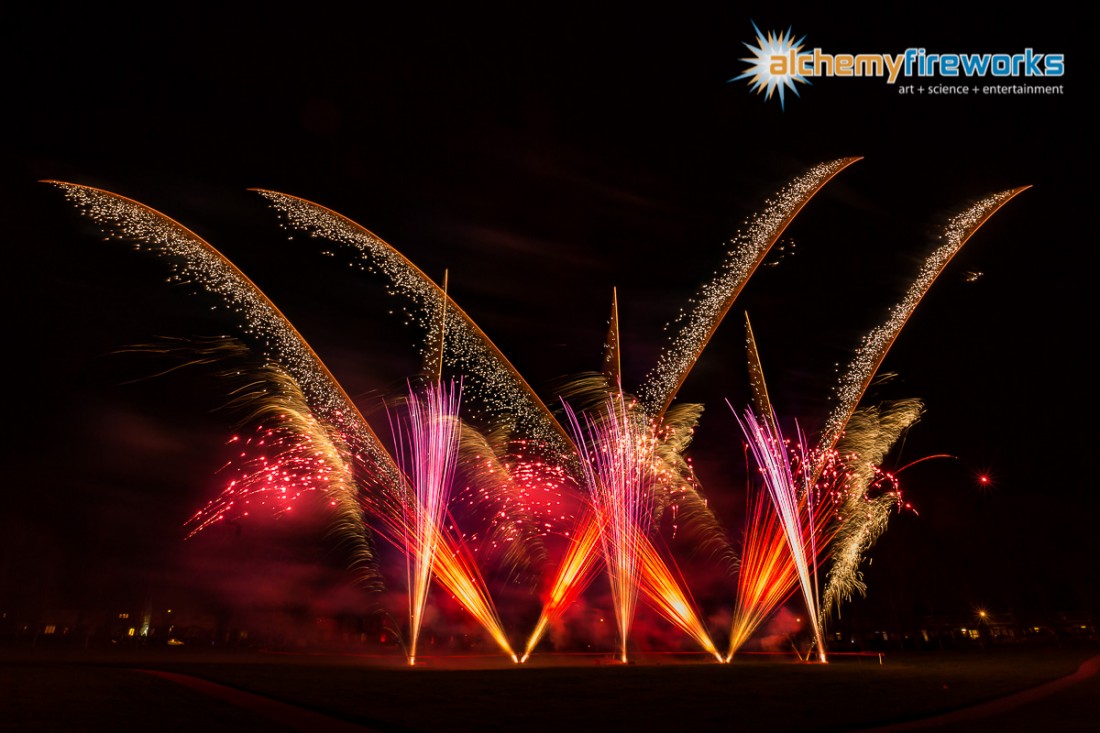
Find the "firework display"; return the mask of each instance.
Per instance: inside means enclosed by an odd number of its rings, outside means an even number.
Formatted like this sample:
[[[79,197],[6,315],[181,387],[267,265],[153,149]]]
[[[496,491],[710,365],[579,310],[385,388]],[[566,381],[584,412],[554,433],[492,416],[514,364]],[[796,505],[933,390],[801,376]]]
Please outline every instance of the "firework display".
[[[793,449],[783,438],[771,403],[751,325],[746,321],[750,387],[758,415],[749,410],[737,418],[761,473],[769,502],[760,494],[750,495],[750,511],[729,655],[730,658],[777,606],[786,600],[797,585],[801,587],[820,661],[826,661],[822,630],[826,611],[839,609],[841,601],[866,590],[859,568],[865,553],[885,530],[891,514],[902,502],[895,478],[877,468],[896,441],[919,417],[923,405],[917,400],[902,400],[857,411],[858,406],[899,333],[939,275],[967,241],[1002,205],[1026,188],[1017,188],[985,197],[951,219],[940,236],[941,242],[927,257],[902,301],[891,308],[887,321],[865,336],[848,369],[841,374],[836,391],[838,399],[815,448],[809,450],[801,433]],[[823,604],[817,586],[817,567],[829,553],[836,555],[828,573]],[[884,482],[890,485],[886,491],[871,492]]]
[[[731,241],[723,264],[674,322],[674,334],[634,396],[623,389],[618,302],[614,301],[600,372],[579,377],[541,398],[465,311],[400,252],[362,226],[318,204],[274,191],[259,191],[290,228],[350,251],[358,268],[377,274],[424,334],[419,346],[431,379],[410,379],[407,393],[389,408],[392,449],[379,437],[348,393],[274,303],[218,250],[176,221],[131,199],[87,186],[51,181],[110,238],[126,241],[169,262],[172,281],[190,283],[217,297],[237,325],[242,342],[228,340],[211,350],[254,359],[232,397],[248,416],[230,444],[235,452],[223,490],[186,521],[190,539],[226,520],[290,512],[302,496],[317,496],[331,514],[333,534],[351,547],[351,561],[373,589],[402,583],[379,560],[372,537],[381,536],[406,562],[407,622],[401,636],[409,664],[416,663],[435,583],[474,618],[506,656],[526,662],[602,572],[608,578],[618,660],[626,664],[639,599],[714,660],[729,662],[776,610],[796,596],[809,620],[815,659],[826,661],[825,623],[853,595],[867,591],[860,565],[903,501],[896,476],[880,468],[896,441],[919,419],[924,405],[917,399],[860,405],[889,350],[936,279],[978,228],[1024,188],[989,195],[950,219],[905,295],[882,324],[866,334],[838,381],[833,405],[815,442],[797,428],[785,431],[771,401],[752,330],[747,331],[751,408],[732,410],[752,463],[747,480],[748,515],[738,544],[708,503],[687,454],[703,407],[672,403],[737,297],[791,222],[822,187],[859,158],[843,158],[816,165],[780,189]],[[738,575],[728,583],[733,625],[709,629],[662,535],[667,531]],[[524,632],[498,611],[484,574],[498,564],[542,590],[538,620],[517,655],[509,638]],[[719,653],[714,633],[729,633],[729,652]]]
[[[221,495],[190,521],[200,529],[229,514],[246,516],[248,506],[236,500],[243,487],[246,494],[276,497],[276,504],[286,507],[287,476],[296,471],[302,452],[300,445],[315,442],[328,448],[312,460],[325,469],[289,497],[293,499],[301,490],[323,488],[327,493],[340,492],[335,501],[337,528],[350,526],[353,538],[366,531],[368,525],[395,546],[422,552],[428,547],[407,538],[420,536],[408,521],[420,521],[420,511],[406,511],[416,500],[408,496],[409,483],[364,417],[306,341],[258,287],[208,243],[172,219],[131,199],[88,187],[55,182],[83,213],[99,224],[109,236],[129,242],[168,260],[177,280],[196,283],[209,292],[221,297],[225,306],[239,317],[243,333],[257,340],[267,368],[290,377],[292,389],[283,378],[275,379],[275,388],[259,390],[256,401],[282,417],[282,429],[296,421],[309,429],[278,446],[270,459],[258,459],[257,468],[239,484],[233,481]],[[432,565],[435,577],[480,622],[508,655],[513,655],[475,567],[451,532],[432,536],[433,558],[425,564]],[[368,543],[357,543],[360,567],[370,561]],[[312,440],[330,431],[340,437]],[[347,450],[335,449],[336,442],[347,443]],[[332,474],[341,478],[333,481],[320,478]],[[351,473],[357,481],[344,480]],[[358,512],[358,520],[347,515]]]

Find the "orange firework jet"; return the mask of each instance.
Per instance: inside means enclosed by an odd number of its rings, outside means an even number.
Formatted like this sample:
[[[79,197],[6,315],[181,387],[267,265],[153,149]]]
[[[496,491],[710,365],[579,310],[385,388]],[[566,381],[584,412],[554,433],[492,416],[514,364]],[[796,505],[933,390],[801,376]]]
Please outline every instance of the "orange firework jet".
[[[802,579],[799,564],[795,560],[796,555],[805,557],[808,566],[801,570],[816,575],[816,546],[827,544],[833,515],[820,507],[810,511],[816,492],[813,488],[798,492],[789,520],[795,522],[793,527],[786,527],[768,492],[758,488],[750,492],[748,520],[742,554],[737,596],[727,662],[775,609],[793,595]],[[777,460],[788,461],[785,448],[776,446]]]
[[[433,559],[433,572],[440,583],[482,626],[499,646],[514,662],[518,660],[503,630],[501,622],[478,569],[465,544],[448,529],[444,529],[440,536],[440,546]]]
[[[639,581],[641,589],[652,607],[662,616],[695,640],[705,651],[713,655],[718,662],[724,661],[700,620],[694,604],[681,577],[677,579],[670,570],[668,565],[659,555],[653,544],[647,537],[639,536],[637,540],[639,559]]]
[[[597,562],[599,558],[597,550],[600,541],[602,529],[592,514],[586,512],[578,523],[579,530],[573,534],[553,582],[534,630],[529,638],[521,661],[525,662],[544,635],[552,621],[556,621],[561,615],[592,582],[598,569]]]

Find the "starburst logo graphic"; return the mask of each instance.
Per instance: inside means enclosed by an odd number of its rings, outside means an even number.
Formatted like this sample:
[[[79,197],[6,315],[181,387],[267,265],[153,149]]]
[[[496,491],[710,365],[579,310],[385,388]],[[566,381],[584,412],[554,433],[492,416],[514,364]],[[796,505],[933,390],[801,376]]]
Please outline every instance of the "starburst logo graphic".
[[[806,36],[794,41],[790,27],[785,33],[769,32],[766,36],[753,21],[753,27],[757,35],[756,40],[759,46],[753,46],[748,43],[743,44],[753,53],[752,57],[739,59],[749,64],[749,69],[745,73],[730,79],[729,82],[748,79],[752,90],[765,95],[765,99],[770,100],[777,91],[781,107],[785,110],[785,91],[789,90],[799,97],[796,83],[810,83],[802,74],[797,72],[794,64],[776,64],[776,59],[784,60],[797,58]]]
[[[753,53],[750,57],[739,59],[749,65],[745,72],[726,81],[747,80],[751,91],[764,95],[767,101],[777,96],[784,110],[787,91],[799,96],[797,84],[810,84],[812,78],[865,79],[882,79],[888,85],[896,85],[896,94],[937,96],[1044,95],[1064,94],[1064,84],[1047,84],[1046,79],[1063,77],[1065,69],[1065,54],[1041,52],[1027,46],[1020,52],[982,53],[941,52],[929,53],[924,47],[912,46],[899,53],[830,53],[819,47],[806,50],[803,45],[805,36],[795,40],[790,26],[786,32],[771,31],[765,35],[753,21],[757,45],[742,44]],[[978,82],[989,77],[994,83]],[[918,83],[905,83],[915,77]]]

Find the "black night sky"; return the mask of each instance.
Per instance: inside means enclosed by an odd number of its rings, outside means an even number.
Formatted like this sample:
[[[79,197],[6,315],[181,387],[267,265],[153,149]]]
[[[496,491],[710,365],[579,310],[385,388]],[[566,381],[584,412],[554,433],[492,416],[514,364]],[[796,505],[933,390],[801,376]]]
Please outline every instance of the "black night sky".
[[[974,237],[931,290],[882,367],[899,376],[870,397],[920,396],[928,411],[890,460],[891,468],[931,454],[951,454],[903,473],[903,487],[920,514],[902,513],[871,554],[870,596],[852,609],[895,614],[966,613],[977,607],[1036,614],[1100,609],[1093,535],[1100,505],[1091,473],[1094,373],[1085,360],[1092,326],[1089,207],[1096,145],[1084,112],[1087,80],[1064,32],[1083,20],[1052,12],[1018,18],[979,12],[947,16],[908,6],[894,14],[727,3],[646,11],[618,2],[599,11],[514,5],[498,10],[358,10],[351,16],[310,6],[292,15],[259,2],[223,10],[134,15],[91,6],[75,11],[18,9],[3,30],[6,77],[2,199],[5,246],[6,482],[0,514],[0,611],[97,607],[149,596],[215,604],[276,602],[289,588],[311,588],[333,608],[356,602],[322,518],[263,522],[184,543],[183,521],[217,492],[234,420],[215,370],[194,368],[150,379],[170,363],[118,350],[158,338],[232,334],[235,322],[209,296],[166,281],[166,264],[100,237],[43,178],[93,185],[136,199],[175,218],[217,246],[281,307],[369,415],[417,369],[417,330],[402,325],[380,281],[355,272],[308,240],[290,239],[251,186],[284,191],[327,205],[379,234],[437,280],[448,268],[452,295],[550,402],[555,379],[598,368],[613,286],[618,287],[627,388],[638,386],[665,341],[663,328],[721,263],[726,242],[768,195],[813,164],[842,156],[864,156],[812,200],[783,237],[796,253],[756,273],[679,396],[708,406],[691,452],[713,505],[735,541],[742,530],[745,477],[740,435],[724,400],[748,401],[741,313],[750,312],[778,413],[814,434],[827,412],[834,371],[904,291],[945,218],[988,193],[1031,184]],[[819,79],[781,106],[728,79],[742,73],[753,20],[762,30],[785,29],[832,53],[900,53],[913,46],[943,53],[1065,53],[1062,95],[906,96],[880,79]]]

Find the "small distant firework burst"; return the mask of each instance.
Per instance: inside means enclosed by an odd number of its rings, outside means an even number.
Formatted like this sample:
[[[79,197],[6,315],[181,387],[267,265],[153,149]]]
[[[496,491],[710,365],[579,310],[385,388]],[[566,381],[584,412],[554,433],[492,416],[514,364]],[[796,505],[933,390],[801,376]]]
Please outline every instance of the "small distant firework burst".
[[[602,379],[578,382],[572,389],[586,406],[578,411],[563,400],[564,425],[464,311],[396,249],[351,220],[318,204],[274,191],[260,191],[291,228],[351,249],[360,268],[380,274],[425,335],[422,356],[441,365],[432,385],[411,388],[394,423],[396,453],[388,452],[359,410],[307,343],[269,299],[223,255],[184,226],[133,200],[86,186],[52,182],[108,235],[167,259],[175,281],[193,283],[220,298],[264,362],[251,370],[252,386],[236,397],[252,406],[253,426],[231,441],[237,450],[224,491],[188,521],[190,537],[223,520],[247,517],[252,511],[287,512],[306,493],[320,494],[333,511],[336,531],[355,545],[355,563],[378,577],[370,529],[405,554],[409,570],[409,660],[412,664],[433,578],[478,620],[506,655],[515,656],[475,558],[503,557],[508,564],[541,568],[548,579],[543,610],[524,648],[523,660],[602,569],[608,574],[620,637],[619,657],[626,661],[629,631],[639,593],[656,611],[721,662],[682,576],[658,548],[657,521],[666,509],[696,546],[732,561],[732,551],[685,455],[703,407],[671,404],[737,296],[798,213],[825,184],[859,158],[844,158],[817,165],[781,189],[730,243],[726,261],[676,321],[674,333],[634,399],[621,390],[618,312],[614,305]],[[922,407],[916,399],[857,410],[886,353],[939,274],[979,227],[1022,188],[988,196],[951,219],[913,284],[884,323],[867,334],[839,382],[834,407],[814,448],[785,442],[769,400],[750,330],[750,376],[755,409],[736,414],[762,475],[764,491],[752,491],[727,661],[798,587],[812,622],[819,659],[826,655],[822,626],[829,612],[865,587],[858,568],[901,500],[895,478],[877,468],[903,431],[918,419]],[[442,365],[462,376],[465,420],[459,414],[459,389],[442,380]],[[478,526],[461,534],[451,512],[482,519]],[[758,81],[765,93],[795,89],[792,80]],[[559,560],[546,555],[553,536],[566,542]],[[818,570],[831,557],[824,593],[818,593]],[[759,41],[796,48],[789,34]]]

